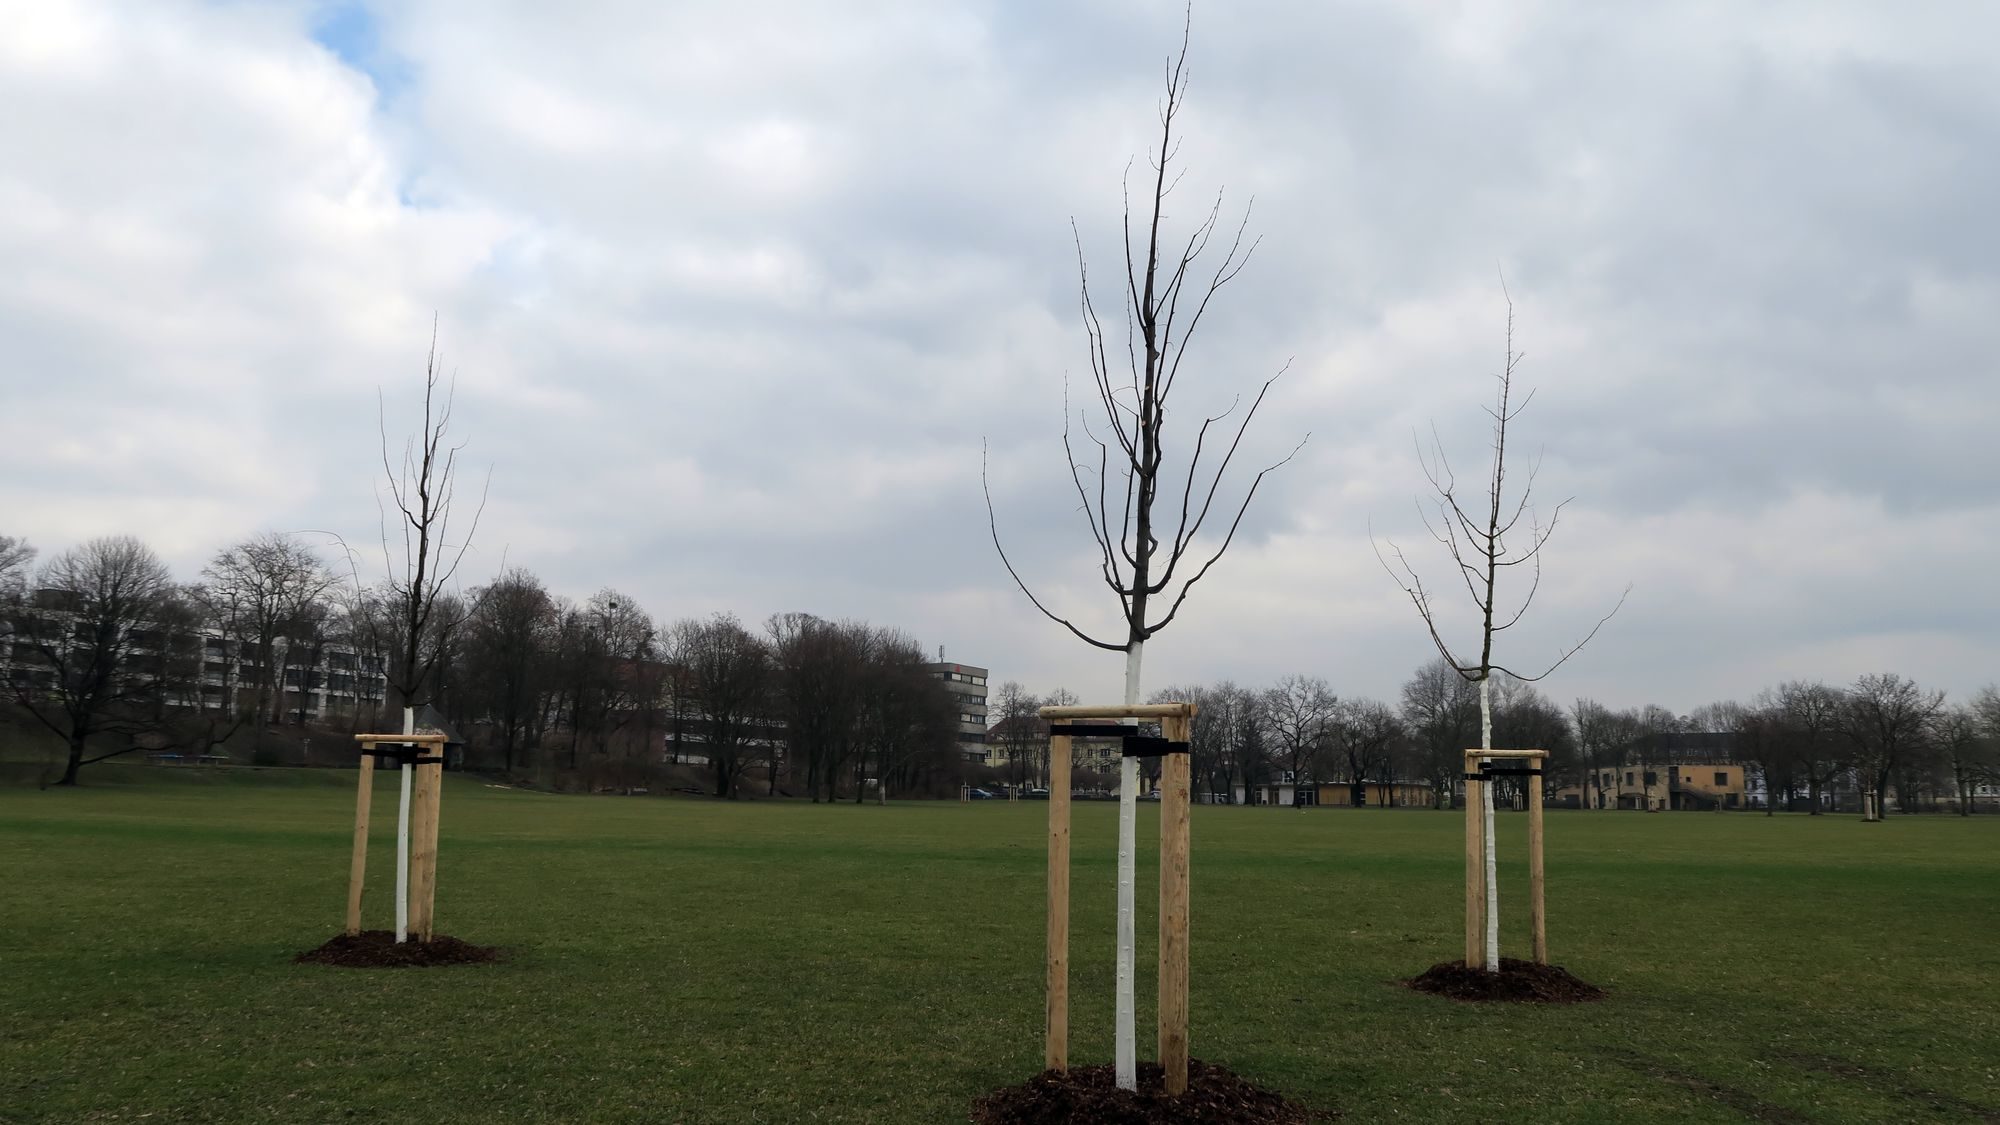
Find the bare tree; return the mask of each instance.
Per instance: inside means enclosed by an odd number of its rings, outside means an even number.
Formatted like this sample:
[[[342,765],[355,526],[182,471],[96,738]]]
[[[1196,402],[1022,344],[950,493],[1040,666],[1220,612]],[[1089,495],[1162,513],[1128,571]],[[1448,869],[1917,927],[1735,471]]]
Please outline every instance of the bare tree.
[[[614,734],[639,714],[644,690],[651,680],[639,674],[640,667],[656,653],[656,634],[650,617],[629,597],[608,589],[597,592],[586,604],[559,603],[554,644],[570,741],[570,769],[580,768],[579,750],[587,745],[600,765],[606,760]]]
[[[1254,788],[1269,769],[1269,723],[1260,693],[1226,680],[1208,686],[1182,690],[1175,698],[1197,703],[1198,712],[1190,729],[1191,771],[1199,771],[1206,777],[1209,793],[1223,795],[1226,803],[1237,803],[1236,793],[1240,788],[1244,803],[1254,803]]]
[[[794,784],[801,762],[805,770],[804,783],[813,802],[833,801],[841,768],[851,759],[859,727],[860,685],[868,657],[869,631],[859,623],[826,621],[807,613],[774,614],[766,623],[772,659],[772,700],[776,716],[783,719]]]
[[[289,650],[295,635],[309,628],[316,614],[322,614],[335,578],[314,551],[292,534],[267,531],[219,552],[201,572],[205,581],[199,589],[212,619],[227,638],[245,643],[249,649],[242,664],[250,668],[251,687],[255,692],[253,729],[260,737],[264,724],[279,716],[280,645]]]
[[[1960,783],[1963,805],[1968,809],[1975,808],[1977,791],[1982,786],[2000,784],[2000,687],[1989,685],[1975,694],[1969,706],[1976,725],[1979,743],[1965,748],[1964,759],[1954,758],[1954,768]]]
[[[1418,770],[1433,792],[1435,808],[1442,810],[1451,808],[1454,789],[1463,772],[1463,751],[1478,734],[1479,712],[1477,696],[1472,684],[1440,657],[1424,663],[1403,686],[1401,694],[1403,723],[1416,745]]]
[[[484,490],[467,523],[454,526],[461,513],[456,506],[458,457],[465,444],[449,444],[453,389],[443,381],[434,328],[426,364],[421,428],[404,442],[400,461],[391,462],[385,420],[382,425],[382,464],[388,493],[396,509],[403,548],[400,565],[391,556],[389,531],[384,527],[382,543],[396,630],[389,671],[389,685],[404,711],[405,733],[414,729],[414,708],[431,699],[438,665],[462,619],[464,603],[445,598],[471,544],[484,504]]]
[[[1343,774],[1350,787],[1350,803],[1357,808],[1366,803],[1366,783],[1371,779],[1387,782],[1395,779],[1388,776],[1391,751],[1404,732],[1395,712],[1379,701],[1368,699],[1342,700],[1336,708],[1328,729],[1330,750],[1335,755],[1339,772]]]
[[[37,553],[36,549],[23,538],[0,535],[0,605],[18,599],[24,591],[29,570]]]
[[[1296,784],[1304,784],[1311,770],[1312,760],[1326,738],[1339,701],[1323,678],[1292,675],[1281,679],[1277,685],[1264,692],[1264,709],[1276,743],[1275,750],[1285,770],[1289,772]]]
[[[1185,105],[1189,27],[1185,25],[1180,50],[1167,68],[1157,147],[1150,156],[1150,207],[1135,232],[1127,180],[1124,230],[1126,272],[1119,287],[1127,316],[1123,363],[1119,363],[1096,310],[1080,233],[1075,232],[1080,280],[1080,307],[1102,432],[1082,422],[1083,437],[1098,453],[1079,458],[1066,402],[1062,439],[1070,474],[1098,552],[1101,578],[1119,600],[1125,629],[1115,640],[1093,636],[1049,608],[1025,583],[1002,547],[988,489],[989,530],[1010,575],[1039,611],[1091,646],[1126,653],[1125,702],[1139,703],[1143,644],[1173,620],[1191,589],[1226,552],[1262,479],[1292,455],[1262,468],[1251,481],[1215,548],[1196,543],[1212,514],[1228,512],[1214,506],[1227,470],[1278,372],[1262,383],[1221,452],[1205,467],[1211,427],[1221,422],[1217,446],[1236,404],[1200,422],[1181,479],[1178,515],[1156,520],[1155,505],[1164,493],[1171,500],[1175,474],[1165,473],[1163,431],[1170,399],[1189,345],[1215,297],[1246,265],[1256,244],[1245,245],[1247,207],[1213,270],[1201,261],[1221,225],[1221,192],[1183,242],[1164,232],[1168,198],[1178,184],[1176,122]],[[1121,770],[1115,1074],[1119,1088],[1136,1089],[1133,981],[1132,896],[1138,760],[1126,758]],[[1167,601],[1166,613],[1154,615],[1154,598]]]
[[[1547,773],[1561,775],[1574,769],[1576,762],[1575,743],[1568,719],[1561,708],[1537,690],[1532,684],[1515,680],[1503,674],[1494,682],[1493,719],[1494,738],[1501,746],[1541,748],[1549,755],[1539,765]],[[1525,786],[1518,778],[1496,778],[1497,795],[1525,799]]]
[[[399,462],[391,462],[385,417],[380,417],[381,460],[387,490],[396,510],[403,551],[400,565],[392,558],[386,509],[383,513],[382,547],[393,626],[387,682],[402,711],[402,733],[415,733],[417,707],[437,697],[440,677],[467,603],[450,595],[451,585],[468,549],[484,504],[484,492],[467,525],[456,527],[457,456],[465,446],[448,444],[453,388],[441,384],[435,325],[426,361],[422,423],[415,436],[405,440]],[[407,763],[402,767],[398,819],[397,872],[397,941],[407,938],[408,828],[412,773]]]
[[[989,744],[998,746],[1007,757],[1007,776],[1017,786],[1046,780],[1046,726],[1037,714],[1041,701],[1018,682],[1010,680],[1001,684],[992,695],[990,713],[997,717],[989,737]]]
[[[166,565],[147,547],[128,535],[93,540],[51,558],[35,578],[36,594],[12,613],[17,668],[9,683],[14,699],[39,722],[65,741],[68,757],[58,785],[74,786],[82,767],[141,749],[137,741],[90,756],[90,739],[106,734],[134,735],[160,728],[165,693],[171,689],[162,658],[172,650],[168,621],[178,618],[175,588]]]
[[[1880,817],[1889,784],[1907,758],[1921,747],[1931,724],[1943,706],[1943,692],[1925,692],[1913,682],[1894,673],[1861,675],[1848,690],[1841,726],[1855,753],[1854,761],[1865,791],[1874,794],[1876,815]],[[1905,811],[1913,811],[1911,792],[1898,788]]]
[[[546,726],[546,714],[540,706],[551,667],[549,657],[555,625],[553,600],[539,578],[527,571],[515,567],[474,593],[466,636],[467,688],[479,711],[500,733],[503,767],[510,772],[525,761]]]
[[[1823,812],[1823,796],[1852,763],[1851,747],[1839,738],[1847,708],[1843,692],[1820,681],[1791,681],[1780,684],[1776,692],[1777,717],[1782,737],[1790,748],[1790,758],[1806,781],[1811,816]]]
[[[1972,705],[1962,704],[1944,709],[1937,716],[1934,726],[1936,741],[1949,772],[1957,812],[1962,816],[1971,815],[1978,786],[1987,779],[1992,767],[1994,741],[1983,728],[1978,707],[1978,696]]]
[[[1493,425],[1491,462],[1478,501],[1462,500],[1457,479],[1435,433],[1428,457],[1419,445],[1420,461],[1434,492],[1433,511],[1418,505],[1428,531],[1450,555],[1453,573],[1469,595],[1481,621],[1476,659],[1446,642],[1431,593],[1401,550],[1390,541],[1386,558],[1378,546],[1378,558],[1412,602],[1441,658],[1480,690],[1481,749],[1492,750],[1491,680],[1496,670],[1528,683],[1546,677],[1588,643],[1624,602],[1624,595],[1581,640],[1558,653],[1551,665],[1528,675],[1494,661],[1494,637],[1518,623],[1532,604],[1541,578],[1541,551],[1553,533],[1567,500],[1557,504],[1543,524],[1531,508],[1538,458],[1515,497],[1507,493],[1508,428],[1533,399],[1532,391],[1517,403],[1512,398],[1512,382],[1523,355],[1514,349],[1514,310],[1508,295],[1503,367],[1496,377],[1496,406],[1487,410]],[[1498,902],[1491,808],[1492,786],[1486,786],[1487,946],[1486,967],[1498,972]],[[1499,601],[1500,573],[1525,564],[1533,569],[1527,592],[1511,612]],[[1524,517],[1528,526],[1517,535]]]
[[[692,693],[698,698],[706,752],[719,797],[736,798],[740,781],[752,763],[761,723],[770,706],[771,667],[769,649],[731,614],[718,614],[706,620],[685,620],[674,626],[669,639],[673,661],[683,669]]]
[[[1578,698],[1571,708],[1571,720],[1576,736],[1579,779],[1580,803],[1583,808],[1604,808],[1602,777],[1605,770],[1618,765],[1618,754],[1624,743],[1623,733],[1615,712],[1602,704],[1588,698]]]
[[[861,683],[859,751],[854,760],[855,802],[859,804],[866,798],[865,780],[872,766],[880,800],[893,785],[900,793],[934,781],[948,764],[955,779],[961,771],[957,767],[956,735],[959,707],[955,697],[926,667],[925,649],[912,636],[890,628],[873,629],[869,657]]]

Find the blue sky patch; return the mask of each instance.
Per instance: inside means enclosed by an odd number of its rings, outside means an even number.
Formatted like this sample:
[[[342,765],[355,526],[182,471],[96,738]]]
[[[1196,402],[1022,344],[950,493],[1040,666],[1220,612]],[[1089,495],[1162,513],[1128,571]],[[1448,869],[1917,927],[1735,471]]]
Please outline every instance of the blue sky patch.
[[[377,17],[368,5],[357,0],[330,0],[316,10],[311,29],[313,39],[336,55],[347,66],[368,76],[374,84],[382,103],[388,104],[412,84],[414,73],[409,62],[383,47]]]

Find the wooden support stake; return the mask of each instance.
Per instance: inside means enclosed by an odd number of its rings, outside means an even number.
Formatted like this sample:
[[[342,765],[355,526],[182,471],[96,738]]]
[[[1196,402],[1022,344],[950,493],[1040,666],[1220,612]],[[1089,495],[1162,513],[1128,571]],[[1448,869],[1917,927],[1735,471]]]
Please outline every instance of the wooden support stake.
[[[359,763],[355,818],[345,932],[351,936],[360,933],[363,890],[365,876],[374,766],[373,744],[364,743]]]
[[[1068,973],[1071,759],[1071,737],[1057,735],[1050,740],[1049,829],[1047,864],[1047,944],[1045,1022],[1045,1070],[1067,1071],[1068,999]]]
[[[408,912],[410,932],[418,940],[424,940],[428,926],[423,916],[423,904],[427,901],[426,884],[431,865],[432,835],[430,825],[433,809],[431,795],[434,788],[434,777],[431,766],[418,764],[413,766],[414,774],[411,806],[409,904]]]
[[[1484,863],[1483,782],[1468,778],[1464,783],[1466,807],[1465,875],[1465,964],[1470,968],[1483,968],[1485,964],[1485,921],[1486,917]],[[1475,760],[1468,757],[1468,766]]]
[[[1165,1090],[1170,1097],[1185,1094],[1188,1083],[1189,1043],[1188,1019],[1190,850],[1190,765],[1187,753],[1174,753],[1161,756],[1161,823],[1158,970],[1158,1058],[1163,1069]],[[1162,720],[1163,735],[1170,741],[1188,742],[1190,722],[1187,717],[1169,717]]]
[[[1528,844],[1530,871],[1530,902],[1529,906],[1533,961],[1538,964],[1548,965],[1544,886],[1544,777],[1532,774],[1528,779]]]
[[[444,765],[440,763],[419,767],[428,773],[427,804],[422,841],[422,870],[421,891],[417,904],[418,929],[420,941],[431,941],[434,932],[435,904],[439,834]],[[438,750],[440,757],[443,751],[441,746]]]

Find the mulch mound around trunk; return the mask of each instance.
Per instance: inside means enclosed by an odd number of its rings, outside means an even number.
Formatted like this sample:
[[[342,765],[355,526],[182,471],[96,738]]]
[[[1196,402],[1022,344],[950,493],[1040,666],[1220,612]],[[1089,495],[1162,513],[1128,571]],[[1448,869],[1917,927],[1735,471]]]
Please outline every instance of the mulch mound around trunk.
[[[1422,974],[1404,983],[1414,990],[1433,993],[1464,1001],[1484,1002],[1575,1003],[1601,999],[1607,995],[1603,989],[1575,977],[1562,967],[1502,957],[1499,972],[1490,972],[1483,968],[1468,968],[1463,960],[1436,964]]]
[[[1023,1084],[995,1090],[975,1100],[971,1120],[977,1125],[1247,1125],[1294,1125],[1335,1120],[1338,1114],[1311,1110],[1276,1093],[1250,1083],[1225,1068],[1190,1059],[1188,1091],[1176,1098],[1164,1093],[1162,1068],[1152,1064],[1138,1064],[1138,1091],[1120,1091],[1115,1086],[1115,1068],[1109,1064],[1072,1069],[1067,1072],[1046,1071]]]
[[[300,953],[293,959],[297,963],[309,963],[361,968],[378,967],[422,967],[486,963],[501,960],[501,951],[496,948],[477,946],[447,935],[436,935],[428,942],[410,941],[397,944],[393,930],[367,930],[354,935],[340,934],[315,949]]]

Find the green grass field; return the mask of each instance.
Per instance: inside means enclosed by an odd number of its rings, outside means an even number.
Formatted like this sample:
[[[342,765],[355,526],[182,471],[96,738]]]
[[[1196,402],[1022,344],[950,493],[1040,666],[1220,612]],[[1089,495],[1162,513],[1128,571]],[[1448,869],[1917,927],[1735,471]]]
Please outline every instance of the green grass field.
[[[511,951],[501,966],[367,972],[290,964],[289,956],[334,934],[343,914],[353,774],[104,766],[79,791],[0,791],[0,1120],[960,1122],[976,1093],[1030,1076],[1040,1065],[1045,804],[823,806],[532,795],[453,778],[444,802],[439,930]],[[1549,819],[1550,929],[1554,959],[1614,993],[1607,1002],[1561,1008],[1460,1005],[1392,983],[1460,952],[1462,820],[1436,811],[1195,809],[1192,1011],[1194,1053],[1355,1121],[2000,1121],[2000,821],[1914,817],[1866,827],[1852,817],[1552,812]],[[1110,1059],[1113,806],[1076,807],[1072,1061]],[[1523,816],[1500,822],[1508,951],[1524,951]],[[1151,1054],[1152,854],[1141,856],[1140,1053]],[[390,819],[378,814],[369,925],[386,927]],[[1140,839],[1157,836],[1147,807]]]

